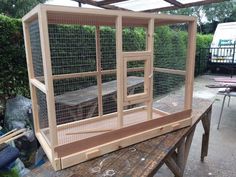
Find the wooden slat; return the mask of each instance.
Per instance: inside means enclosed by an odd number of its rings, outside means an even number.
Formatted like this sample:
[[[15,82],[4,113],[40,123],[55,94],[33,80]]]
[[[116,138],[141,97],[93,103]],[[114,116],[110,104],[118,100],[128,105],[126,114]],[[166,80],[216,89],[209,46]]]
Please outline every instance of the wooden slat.
[[[117,110],[118,114],[117,119],[117,128],[121,128],[123,125],[123,100],[124,102],[123,95],[124,89],[123,85],[124,73],[123,69],[124,69],[123,65],[122,50],[123,45],[122,42],[122,17],[120,16],[118,16],[116,20],[116,55],[117,79]]]
[[[37,133],[34,135],[38,138],[37,139],[39,142],[44,151],[47,156],[47,157],[51,163],[53,162],[52,153],[51,147],[49,146],[45,139],[42,135],[41,133]]]
[[[37,88],[43,92],[46,93],[46,89],[45,85],[36,79],[30,79],[30,83],[32,84]]]
[[[48,118],[49,125],[50,139],[50,144],[52,149],[58,145],[58,139],[56,117],[55,108],[54,91],[52,75],[51,58],[49,41],[48,30],[47,16],[45,6],[40,6],[40,10],[38,15],[39,21],[40,39],[41,43],[41,47],[43,63],[44,72],[46,89],[47,91],[46,98],[47,102]],[[61,169],[60,162],[61,161],[56,161],[57,157],[57,154],[52,150],[52,164],[55,170]]]
[[[196,43],[196,39],[197,25],[196,21],[189,23],[188,28],[188,44],[187,53],[186,64],[186,68],[185,87],[185,99],[184,108],[187,109],[191,109],[192,107],[193,88],[194,76],[195,57]]]
[[[185,76],[186,75],[186,71],[182,70],[171,69],[165,68],[160,68],[156,67],[155,66],[154,71],[163,73],[167,73],[172,74],[181,75]]]
[[[147,103],[148,110],[147,111],[147,115],[148,120],[150,120],[152,119],[153,97],[153,54],[154,46],[153,48],[154,42],[154,20],[153,18],[149,20],[147,38],[147,48],[151,55],[149,59],[150,61],[146,63],[151,65],[146,67],[149,67],[144,71],[148,72],[148,74],[145,78],[145,83],[149,83],[148,84],[147,86],[150,88],[148,88],[149,94],[149,99]]]
[[[133,61],[134,60],[136,61],[140,60],[144,60],[140,57],[150,57],[152,53],[149,51],[138,51],[134,52],[123,52],[123,56],[124,58],[129,57],[129,58],[134,57]]]
[[[34,78],[33,65],[32,56],[32,52],[30,42],[30,38],[29,27],[28,23],[24,22],[23,23],[24,40],[26,55],[27,66],[28,72],[28,76],[29,80],[33,78]],[[30,87],[30,92],[32,104],[33,119],[34,129],[35,133],[39,132],[39,118],[37,102],[36,88],[30,83],[29,85]],[[30,17],[31,16],[26,16],[26,18]],[[34,9],[33,13],[35,11]]]
[[[97,76],[98,74],[98,72],[96,71],[91,71],[91,72],[75,73],[65,74],[53,75],[53,80],[67,79],[72,78],[77,78],[93,76]],[[102,70],[101,73],[103,75],[109,75],[116,74],[117,70],[116,69],[113,69],[109,70]],[[130,72],[144,71],[144,68],[142,67],[138,67],[136,68],[128,68],[127,71]],[[44,81],[44,78],[39,78],[40,77],[36,78],[39,80],[40,79],[40,81]]]
[[[53,80],[67,79],[72,78],[88,77],[91,76],[97,76],[98,72],[96,71],[92,71],[90,72],[75,73],[65,74],[54,75],[52,76]]]
[[[170,113],[164,111],[154,108],[153,107],[153,111],[161,115],[170,115]]]
[[[100,39],[100,31],[99,26],[96,26],[96,31],[95,35],[96,43],[96,62],[97,76],[97,80],[98,96],[98,112],[99,116],[102,116],[103,114],[103,109],[102,92],[102,78],[101,69],[102,71],[101,66],[101,56]]]

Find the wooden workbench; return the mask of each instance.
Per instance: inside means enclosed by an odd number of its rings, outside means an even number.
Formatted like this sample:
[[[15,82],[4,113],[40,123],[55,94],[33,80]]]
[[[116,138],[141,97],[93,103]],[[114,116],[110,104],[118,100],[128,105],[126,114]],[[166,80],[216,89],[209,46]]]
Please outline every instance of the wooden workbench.
[[[161,166],[165,163],[174,174],[177,177],[183,176],[184,171],[192,140],[196,126],[199,122],[202,122],[205,132],[203,135],[202,143],[201,160],[203,161],[205,156],[207,156],[210,129],[210,125],[212,102],[207,100],[199,99],[193,99],[193,122],[192,126],[170,133],[133,145],[94,159],[60,171],[55,172],[49,162],[44,164],[31,172],[28,176],[33,177],[49,176],[52,177],[80,177],[99,176],[119,176],[140,177],[153,176]],[[154,106],[174,112],[179,109],[180,105],[176,102],[173,103],[173,100],[178,100],[180,104],[183,99],[183,95],[175,95],[175,99],[172,95],[161,100],[161,101],[154,103]]]

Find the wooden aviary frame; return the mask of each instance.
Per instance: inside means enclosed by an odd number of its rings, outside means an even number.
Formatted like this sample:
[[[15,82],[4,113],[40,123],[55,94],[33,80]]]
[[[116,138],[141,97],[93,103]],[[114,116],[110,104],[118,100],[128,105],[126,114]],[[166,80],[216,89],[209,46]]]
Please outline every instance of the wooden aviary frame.
[[[104,10],[45,5],[40,4],[23,17],[23,24],[25,44],[34,120],[35,134],[55,170],[60,170],[101,155],[168,132],[191,125],[191,115],[194,71],[195,51],[196,19],[193,17],[129,12],[125,11]],[[188,44],[186,58],[186,69],[182,70],[159,67],[154,67],[153,62],[154,28],[164,25],[180,24],[185,22],[188,26]],[[153,76],[154,72],[175,74],[185,77],[185,90],[183,110],[172,114],[153,108]],[[135,27],[137,26],[146,29],[146,47],[140,51],[127,51],[123,48],[122,31],[124,27]],[[102,52],[104,34],[100,32],[103,26],[108,26],[113,29],[115,38],[113,52],[111,59],[115,64],[115,68],[108,65],[104,66],[104,56]],[[78,44],[72,40],[80,37],[91,42],[90,46],[94,52],[90,54],[85,47],[79,57],[66,52]],[[72,25],[74,29],[80,32],[82,25],[91,27],[94,31],[92,35],[84,32],[79,37],[76,32],[74,36],[69,36],[72,44],[69,48],[59,41],[65,41],[70,33],[68,25]],[[106,101],[112,99],[115,103],[115,109],[106,114],[106,110],[110,106],[104,106]],[[127,62],[139,62],[140,60],[145,64],[137,67],[129,67]],[[142,72],[139,77],[126,75],[133,72]],[[143,87],[140,93],[132,94],[137,87]],[[82,81],[89,87],[78,89]],[[90,63],[85,64],[81,67],[79,63],[91,59]],[[63,46],[63,53],[56,49],[59,45]],[[113,90],[106,89],[109,84],[113,86]],[[75,90],[71,90],[70,86],[76,86]],[[68,58],[76,59],[76,61],[69,60]],[[109,77],[115,78],[110,82]],[[64,30],[64,34],[57,35]],[[75,28],[73,25],[81,25]],[[85,93],[89,96],[84,98]],[[63,88],[59,87],[63,83]]]

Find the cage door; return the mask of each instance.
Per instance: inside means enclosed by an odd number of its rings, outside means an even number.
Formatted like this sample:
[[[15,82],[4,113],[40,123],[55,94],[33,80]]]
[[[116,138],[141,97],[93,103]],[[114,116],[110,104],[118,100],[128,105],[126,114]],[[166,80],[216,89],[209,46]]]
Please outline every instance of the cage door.
[[[151,54],[152,53],[144,51],[146,52],[123,52],[124,80],[123,78],[124,92],[124,103],[125,105],[129,105],[143,102],[148,101],[152,98],[149,97],[151,96],[150,91],[151,93],[151,82],[153,71],[151,67]]]

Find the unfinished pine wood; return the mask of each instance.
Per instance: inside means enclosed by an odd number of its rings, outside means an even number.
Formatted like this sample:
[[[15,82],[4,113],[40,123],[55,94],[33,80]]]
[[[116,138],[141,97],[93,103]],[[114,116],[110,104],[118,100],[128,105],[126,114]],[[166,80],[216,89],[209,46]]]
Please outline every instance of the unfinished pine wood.
[[[75,73],[65,74],[53,75],[53,80],[57,80],[73,78],[77,78],[93,76],[97,76],[98,74],[98,72],[96,71],[92,71],[90,72]],[[113,69],[109,70],[102,70],[101,73],[103,75],[109,75],[116,74],[117,70],[116,69]],[[142,67],[138,67],[136,68],[128,68],[127,71],[130,72],[144,71],[144,68]],[[38,77],[35,79],[38,79],[40,81],[44,81],[44,78],[42,77]]]
[[[148,73],[146,74],[149,74],[145,77],[145,81],[149,83],[148,88],[144,88],[149,92],[149,100],[147,102],[147,108],[148,106],[147,115],[148,113],[147,119],[150,120],[154,117],[152,117],[153,101],[153,61],[154,39],[154,20],[153,18],[149,20],[148,27],[147,42],[147,46],[148,52],[149,50],[151,54],[149,60],[151,61],[147,62],[148,68],[147,67]]]
[[[192,119],[190,118],[189,118],[191,114],[191,110],[188,110],[180,112],[174,114],[168,115],[158,119],[159,118],[148,121],[144,121],[148,118],[144,115],[147,115],[145,111],[143,116],[140,115],[140,111],[139,113],[133,113],[125,116],[123,117],[128,117],[127,119],[128,121],[126,125],[128,125],[126,127],[118,129],[117,130],[94,136],[92,136],[88,138],[89,135],[84,135],[87,137],[79,137],[82,139],[79,141],[75,141],[71,143],[67,143],[63,145],[56,147],[55,150],[58,154],[60,157],[65,156],[70,154],[88,149],[96,146],[114,141],[118,139],[127,137],[133,135],[131,134],[141,133],[157,127],[161,127],[165,125],[166,124],[170,124],[170,126],[174,124],[179,121],[187,119]],[[135,120],[135,124],[134,124],[128,119],[132,119],[130,117]],[[137,114],[134,116],[139,116],[139,117],[138,121],[132,114]],[[143,119],[143,122],[140,122],[141,119]],[[103,124],[102,124],[101,126],[107,126]],[[100,122],[95,122],[95,124],[96,124]],[[78,147],[77,144],[81,144]],[[90,125],[92,124],[88,125],[86,126],[92,126]]]
[[[29,75],[31,93],[36,131],[36,135],[50,160],[55,170],[68,167],[72,165],[138,142],[187,126],[191,124],[191,110],[193,86],[195,48],[196,19],[192,17],[155,14],[139,13],[107,10],[88,9],[69,7],[65,7],[46,5],[39,5],[23,17],[23,24],[26,46],[27,64]],[[89,72],[52,75],[52,68],[49,38],[48,33],[48,24],[68,24],[91,25],[96,27],[95,35],[96,47],[96,71]],[[182,23],[183,22],[189,23],[189,27],[188,54],[187,53],[186,71],[168,69],[166,68],[153,68],[153,48],[154,26],[158,25]],[[153,109],[153,70],[159,72],[182,75],[186,76],[185,102],[184,109],[175,114],[170,114],[161,110]],[[112,26],[115,27],[116,33],[116,67],[117,68],[103,71],[101,67],[100,25]],[[44,74],[44,78],[35,78],[33,72],[31,46],[29,32],[29,22],[38,18],[39,23],[40,37]],[[124,26],[142,27],[147,28],[146,51],[139,51],[123,52],[122,37],[122,30]],[[61,95],[54,96],[53,80],[60,80],[72,78],[79,78],[93,76],[97,78],[97,85],[80,90],[65,93]],[[46,94],[47,108],[48,112],[49,128],[45,129],[39,129],[38,122],[38,109],[36,95],[36,87]],[[127,89],[130,88],[128,81],[127,73],[135,71],[144,71],[144,77],[141,82],[138,78],[135,78],[136,85],[144,84],[144,93],[127,95]],[[72,122],[59,125],[56,123],[63,123],[56,119],[55,108],[55,104],[62,105],[69,109],[71,107],[77,108],[75,113],[69,112],[73,117]],[[117,98],[112,97],[117,103],[117,112],[111,113],[107,115],[103,115],[103,98],[104,94],[113,95],[117,92]],[[102,75],[112,75],[116,74],[117,81],[111,81],[115,87],[106,91],[107,83],[102,83]],[[144,67],[132,68],[127,68],[127,61],[135,61],[138,60],[145,60]],[[85,116],[86,120],[79,120],[78,110],[83,113],[83,107],[89,106],[90,109]],[[128,106],[137,104],[142,107],[126,110]],[[94,113],[98,108],[98,116],[93,117]],[[81,95],[86,95],[83,99]]]
[[[150,99],[150,81],[149,77],[151,73],[151,65],[150,56],[151,58],[150,52],[132,52],[131,53],[129,52],[123,52],[123,74],[124,72],[123,79],[123,83],[122,81],[123,89],[123,102],[124,102],[123,104],[127,105],[134,101],[139,103],[144,100]],[[144,61],[144,91],[145,92],[136,94],[128,95],[128,78],[130,77],[127,77],[128,71],[128,69],[132,69],[127,67],[127,63],[130,61]],[[124,55],[128,53],[129,53],[129,55]],[[136,55],[138,53],[137,57]]]
[[[123,51],[122,46],[123,48],[122,39],[122,17],[120,14],[116,19],[116,55],[117,73],[117,110],[118,114],[117,119],[117,128],[121,128],[123,125],[123,106],[124,108],[123,101],[123,92],[124,94],[123,79],[124,77],[122,52]]]
[[[33,67],[32,54],[30,42],[29,25],[25,22],[23,22],[23,24],[24,40],[26,55],[26,59],[28,71],[28,76],[29,80],[34,78],[35,76],[34,77]],[[38,114],[39,116],[37,105],[37,99],[36,90],[35,86],[32,85],[32,83],[29,83],[30,88],[30,92],[32,104],[33,120],[35,134],[39,132],[39,119]],[[29,14],[30,16],[33,14]]]
[[[45,85],[36,79],[30,79],[30,83],[32,84],[44,93],[46,93],[46,89]]]
[[[0,144],[1,144],[14,137],[19,135],[20,134],[21,134],[27,130],[25,129],[22,129],[15,131],[3,137],[0,137]]]
[[[40,6],[39,16],[38,14],[39,21],[40,37],[42,54],[43,64],[45,79],[45,83],[47,91],[46,97],[47,103],[48,113],[48,117],[50,132],[50,142],[52,147],[57,146],[58,142],[57,134],[57,130],[55,129],[56,125],[55,105],[54,94],[53,84],[52,75],[51,62],[50,57],[51,59],[49,40],[48,32],[47,17],[45,8],[42,8],[45,6]]]
[[[165,68],[160,68],[156,67],[155,66],[154,71],[159,72],[173,74],[181,75],[185,76],[186,75],[186,71],[182,70],[169,69]]]
[[[98,97],[98,112],[99,116],[102,116],[103,115],[103,111],[102,96],[102,78],[101,69],[102,71],[101,66],[101,56],[100,39],[100,31],[99,26],[96,26],[96,31],[95,35],[96,43],[96,67],[98,75],[97,76]]]
[[[128,17],[134,17],[142,19],[148,19],[153,17],[158,20],[162,20],[179,23],[180,22],[185,22],[194,21],[195,19],[194,17],[188,16],[177,15],[173,15],[157,14],[159,15],[154,14],[137,12],[131,12],[115,10],[106,10],[106,13],[104,13],[104,10],[84,8],[71,7],[67,7],[51,5],[42,5],[40,6],[45,6],[48,12],[49,11],[54,12],[54,14],[63,13],[61,12],[73,13],[90,14],[94,14],[100,16],[117,16],[122,14],[123,16]]]
[[[47,13],[44,6],[40,6],[40,9],[38,14],[39,22],[40,39],[41,45],[43,64],[44,72],[46,89],[47,91],[46,98],[47,102],[48,116],[49,128],[50,136],[49,141],[50,139],[50,146],[52,149],[56,146],[58,145],[58,133],[56,128],[55,128],[57,124],[56,121],[55,105],[54,94],[53,82],[52,75],[51,58],[49,40],[48,32]],[[52,164],[55,170],[61,169],[61,167],[60,163],[56,163],[57,155],[54,151],[50,151],[52,152]]]
[[[74,142],[98,135],[103,133],[110,132],[106,130],[117,130],[117,126],[116,122],[117,118],[117,114],[112,115],[114,116],[110,116],[103,118],[105,119],[98,119],[95,121],[89,121],[86,123],[74,123],[75,125],[68,126],[63,126],[63,128],[58,129],[58,145],[64,145],[69,143]],[[127,113],[123,113],[123,127],[126,127],[146,121],[147,117],[146,110],[142,109],[134,111],[129,112],[128,110]],[[162,116],[160,114],[153,112],[153,116],[154,118],[158,118]],[[50,134],[48,131],[43,131],[45,135],[48,139]],[[96,131],[95,128],[98,129],[98,126],[100,130],[104,130],[106,131]],[[76,132],[80,132],[77,135]],[[91,133],[86,133],[86,132],[90,132]]]
[[[195,20],[194,22],[190,22],[188,25],[188,47],[187,51],[186,68],[185,87],[185,101],[184,105],[185,109],[191,109],[192,107],[192,101],[193,89],[194,75],[195,57],[196,42],[196,38],[197,24]]]

